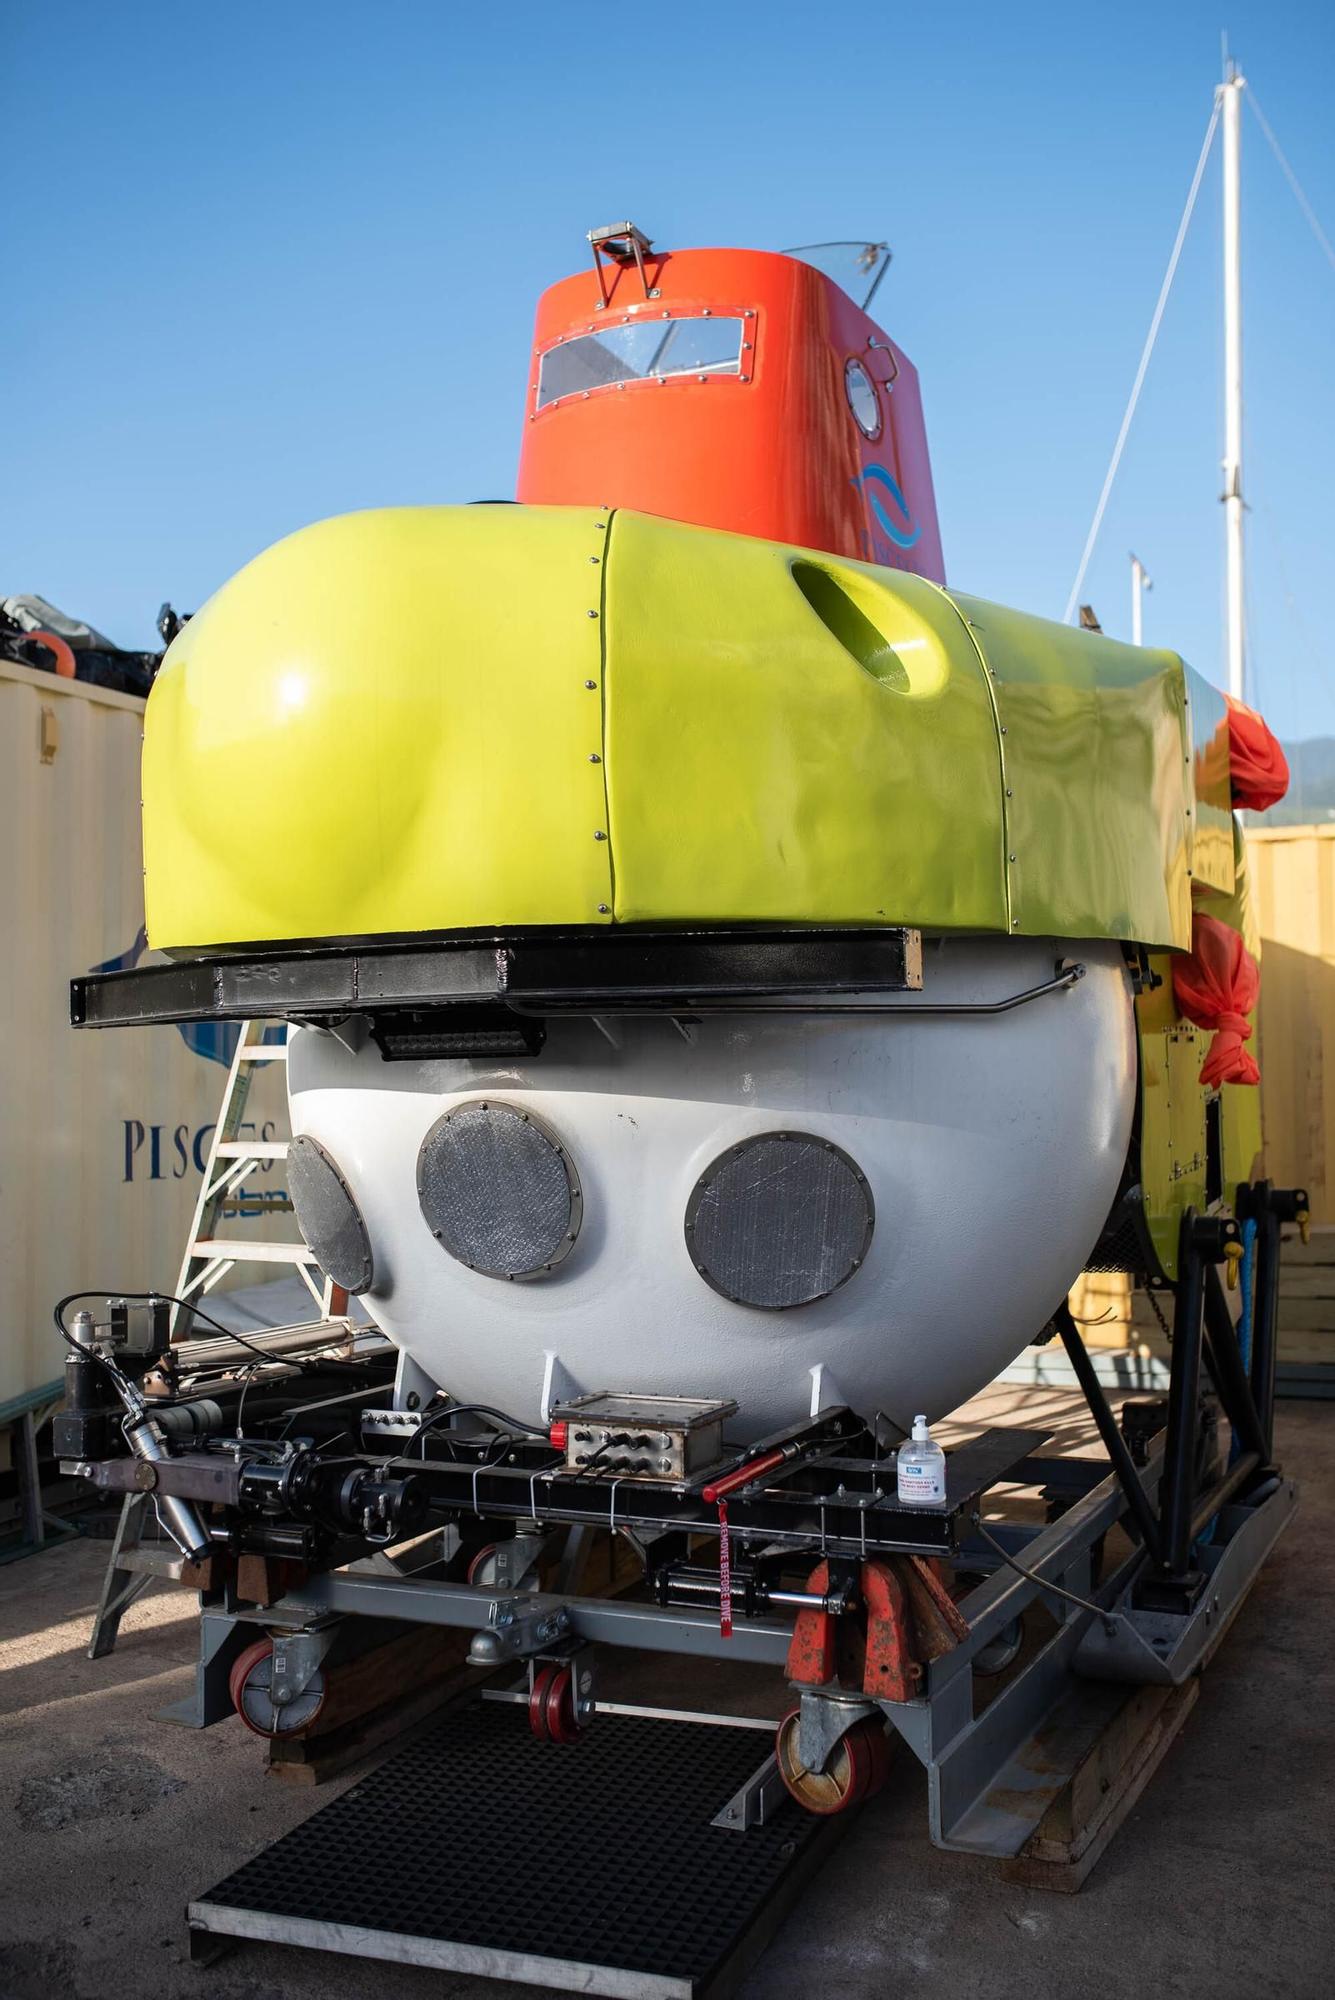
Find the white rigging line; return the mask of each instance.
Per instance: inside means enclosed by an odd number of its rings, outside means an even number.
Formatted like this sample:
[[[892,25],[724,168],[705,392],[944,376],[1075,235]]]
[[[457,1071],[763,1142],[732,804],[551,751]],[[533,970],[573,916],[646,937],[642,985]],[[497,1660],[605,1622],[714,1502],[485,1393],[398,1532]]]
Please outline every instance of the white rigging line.
[[[1335,249],[1317,217],[1249,85],[1246,94],[1264,135],[1320,247],[1331,266],[1335,270]]]
[[[1219,116],[1219,106],[1217,100],[1211,115],[1136,374],[1074,582],[1063,615],[1063,623],[1070,623],[1082,587],[1137,405],[1196,202]]]

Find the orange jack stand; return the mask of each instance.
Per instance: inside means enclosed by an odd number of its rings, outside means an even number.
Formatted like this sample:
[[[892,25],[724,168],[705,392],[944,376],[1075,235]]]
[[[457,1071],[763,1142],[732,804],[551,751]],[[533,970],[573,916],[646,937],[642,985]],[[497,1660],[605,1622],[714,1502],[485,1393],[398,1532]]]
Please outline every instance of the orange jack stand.
[[[919,1691],[926,1663],[944,1654],[968,1634],[968,1625],[955,1606],[935,1560],[911,1556],[893,1556],[863,1562],[860,1569],[861,1610],[841,1617],[826,1609],[803,1609],[797,1616],[787,1662],[788,1679],[797,1685],[816,1687],[839,1683],[875,1698],[897,1701],[912,1700]],[[823,1563],[810,1576],[805,1587],[815,1595],[829,1592],[829,1564]]]

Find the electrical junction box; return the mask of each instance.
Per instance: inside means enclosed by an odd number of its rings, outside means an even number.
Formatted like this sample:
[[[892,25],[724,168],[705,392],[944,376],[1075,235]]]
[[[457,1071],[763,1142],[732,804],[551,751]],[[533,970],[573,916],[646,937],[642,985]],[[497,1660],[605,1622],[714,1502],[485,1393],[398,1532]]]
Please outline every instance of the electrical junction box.
[[[598,1392],[556,1406],[551,1413],[554,1423],[565,1424],[566,1472],[580,1474],[595,1470],[599,1473],[673,1482],[691,1479],[716,1465],[723,1456],[722,1427],[737,1410],[736,1402]]]

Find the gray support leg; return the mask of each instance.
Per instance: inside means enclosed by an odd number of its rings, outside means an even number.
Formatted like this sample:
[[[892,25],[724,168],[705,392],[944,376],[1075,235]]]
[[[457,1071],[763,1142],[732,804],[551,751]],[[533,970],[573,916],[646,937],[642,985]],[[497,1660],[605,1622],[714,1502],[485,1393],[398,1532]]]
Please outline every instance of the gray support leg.
[[[37,1445],[39,1433],[60,1406],[60,1399],[55,1399],[23,1410],[13,1421],[15,1437],[14,1457],[23,1531],[21,1553],[43,1548],[54,1534],[67,1537],[77,1531],[70,1522],[47,1510],[43,1503],[40,1460]]]
[[[32,1410],[25,1410],[19,1422],[19,1476],[25,1541],[34,1548],[40,1548],[45,1542],[45,1518],[41,1496],[40,1470],[36,1445],[37,1426]]]
[[[148,1496],[135,1492],[125,1497],[97,1610],[94,1617],[88,1652],[89,1660],[97,1660],[113,1652],[123,1615],[153,1578],[128,1566],[121,1560],[137,1549]]]
[[[263,1629],[220,1610],[203,1608],[200,1617],[200,1648],[194,1691],[180,1701],[160,1709],[157,1719],[196,1729],[207,1728],[230,1717],[234,1712],[228,1683],[232,1665],[241,1651],[263,1635]]]

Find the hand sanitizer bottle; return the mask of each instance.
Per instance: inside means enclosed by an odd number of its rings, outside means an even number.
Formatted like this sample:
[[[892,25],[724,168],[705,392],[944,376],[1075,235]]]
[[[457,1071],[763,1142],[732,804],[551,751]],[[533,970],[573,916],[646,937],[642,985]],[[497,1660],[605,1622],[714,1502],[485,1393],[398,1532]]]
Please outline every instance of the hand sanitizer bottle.
[[[946,1473],[944,1452],[932,1438],[924,1414],[914,1417],[911,1440],[900,1445],[897,1456],[897,1487],[899,1503],[903,1506],[943,1508],[946,1503]]]

